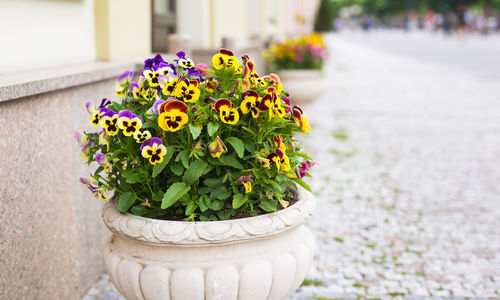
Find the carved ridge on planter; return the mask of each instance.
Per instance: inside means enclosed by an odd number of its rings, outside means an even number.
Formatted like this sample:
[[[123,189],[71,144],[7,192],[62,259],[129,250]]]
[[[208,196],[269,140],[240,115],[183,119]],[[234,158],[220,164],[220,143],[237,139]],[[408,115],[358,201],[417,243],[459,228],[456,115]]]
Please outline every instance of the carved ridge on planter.
[[[171,221],[151,219],[133,215],[129,213],[123,214],[119,212],[115,201],[107,202],[103,210],[103,219],[106,225],[112,232],[120,234],[128,238],[154,244],[194,245],[198,244],[229,243],[242,240],[263,238],[269,236],[275,235],[305,223],[315,210],[316,204],[311,193],[299,187],[298,192],[299,201],[288,208],[272,213],[248,218],[222,221],[194,222]]]
[[[265,296],[261,299],[285,299],[297,289],[305,276],[305,272],[313,259],[313,246],[309,245],[308,240],[303,240],[292,249],[265,257],[253,257],[246,261],[244,259],[230,263],[223,261],[214,261],[211,265],[203,267],[199,266],[187,268],[203,273],[203,286],[193,285],[191,276],[186,276],[176,284],[171,281],[177,270],[185,270],[185,267],[166,266],[158,262],[146,260],[140,263],[129,257],[125,257],[119,253],[114,253],[109,244],[104,248],[104,258],[107,270],[113,283],[120,293],[129,299],[150,299],[147,294],[156,293],[166,296],[162,298],[170,299],[173,290],[179,290],[175,286],[180,284],[204,292],[205,297],[211,293],[206,291],[207,285],[209,288],[211,283],[207,281],[207,273],[224,267],[228,267],[236,271],[237,277],[236,284],[231,286],[239,299],[248,288],[252,289],[255,282],[254,274],[245,274],[245,268],[255,269],[257,263],[267,266],[268,275],[272,278],[263,279],[260,283],[269,287],[265,289]],[[282,259],[287,257],[293,261],[293,272],[289,274],[292,280],[276,282],[275,279],[281,277],[279,265]],[[146,271],[152,269],[160,273],[167,280],[163,283],[160,278],[153,277],[148,279]],[[124,286],[120,280],[125,280],[128,285]]]

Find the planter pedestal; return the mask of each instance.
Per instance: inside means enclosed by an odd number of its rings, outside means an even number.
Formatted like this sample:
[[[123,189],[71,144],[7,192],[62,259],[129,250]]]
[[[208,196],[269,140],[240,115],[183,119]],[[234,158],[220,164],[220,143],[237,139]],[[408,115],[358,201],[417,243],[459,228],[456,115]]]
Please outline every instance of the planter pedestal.
[[[114,285],[127,299],[218,300],[233,300],[285,299],[299,287],[305,277],[313,257],[314,242],[311,234],[304,224],[312,214],[315,208],[315,202],[311,194],[303,190],[299,190],[299,201],[286,209],[270,214],[235,220],[207,222],[184,222],[155,220],[119,213],[115,203],[108,202],[103,210],[104,221],[113,234],[104,250],[104,260],[107,271]]]
[[[278,73],[282,84],[290,94],[290,98],[291,102],[300,106],[303,106],[313,101],[317,98],[322,95],[326,88],[326,84],[321,70],[297,70],[282,70]]]

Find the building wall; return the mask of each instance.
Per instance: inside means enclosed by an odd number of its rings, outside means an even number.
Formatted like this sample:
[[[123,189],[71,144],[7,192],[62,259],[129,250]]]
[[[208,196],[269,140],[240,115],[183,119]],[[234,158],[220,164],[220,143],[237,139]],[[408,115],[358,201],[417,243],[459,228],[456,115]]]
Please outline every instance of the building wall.
[[[67,64],[73,64],[93,61],[95,57],[94,12],[94,0],[69,0],[65,1],[43,0],[1,0],[0,5],[0,34],[1,38],[0,73],[49,67]]]
[[[95,0],[96,45],[97,59],[102,60],[126,60],[147,57],[151,52],[151,30],[152,26],[151,11],[151,0]]]

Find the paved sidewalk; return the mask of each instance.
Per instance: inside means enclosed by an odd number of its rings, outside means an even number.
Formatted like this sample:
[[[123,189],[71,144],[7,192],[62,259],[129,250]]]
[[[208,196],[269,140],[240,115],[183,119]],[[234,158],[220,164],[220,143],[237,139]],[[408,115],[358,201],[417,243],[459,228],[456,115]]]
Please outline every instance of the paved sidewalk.
[[[305,145],[320,164],[313,170],[314,180],[310,180],[318,201],[318,210],[309,224],[316,236],[317,252],[306,284],[291,299],[416,299],[496,299],[500,296],[500,82],[492,77],[476,76],[424,60],[390,54],[338,36],[329,38],[332,60],[326,69],[330,90],[322,97],[305,109],[314,130],[304,140]],[[83,299],[88,300],[121,299],[105,276]]]
[[[331,90],[306,110],[313,127],[312,133],[304,142],[321,165],[314,170],[313,186],[319,203],[317,212],[310,224],[316,236],[317,252],[312,270],[308,276],[310,285],[302,288],[292,299],[369,298],[389,298],[420,299],[438,298],[475,299],[500,298],[500,81],[482,76],[475,76],[423,60],[385,53],[341,37],[330,38],[332,60],[327,69]]]

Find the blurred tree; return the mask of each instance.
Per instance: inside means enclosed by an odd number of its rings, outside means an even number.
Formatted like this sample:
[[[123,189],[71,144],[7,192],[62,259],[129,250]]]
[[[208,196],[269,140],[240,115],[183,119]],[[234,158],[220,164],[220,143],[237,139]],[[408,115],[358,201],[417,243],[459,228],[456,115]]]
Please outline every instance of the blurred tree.
[[[331,5],[329,0],[321,0],[320,7],[319,5],[319,10],[316,17],[314,28],[316,32],[325,32],[332,31],[333,26],[332,23],[334,16],[331,10]]]

